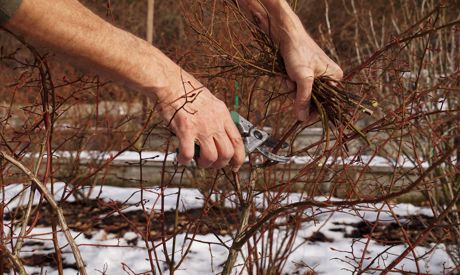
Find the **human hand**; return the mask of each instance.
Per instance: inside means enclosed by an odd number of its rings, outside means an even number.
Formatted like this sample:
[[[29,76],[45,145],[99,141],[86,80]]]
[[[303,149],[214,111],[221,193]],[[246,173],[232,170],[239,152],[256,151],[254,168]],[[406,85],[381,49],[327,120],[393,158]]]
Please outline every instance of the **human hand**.
[[[285,65],[289,80],[293,82],[295,89],[295,109],[298,119],[302,121],[309,120],[310,104],[314,78],[320,76],[328,76],[336,80],[340,80],[343,76],[343,72],[339,66],[327,56],[311,37],[307,34],[305,30],[299,30],[290,33],[288,38],[281,41],[280,49]]]
[[[239,5],[249,16],[249,18],[256,18],[255,23],[261,27],[274,41],[275,43],[280,45],[280,51],[283,58],[289,79],[292,83],[288,83],[288,87],[292,86],[296,89],[295,104],[296,113],[299,120],[303,121],[310,120],[309,115],[309,111],[311,95],[314,78],[323,75],[331,77],[332,79],[339,80],[343,77],[343,73],[339,66],[329,58],[306,32],[299,18],[291,8],[288,2],[284,0],[237,0]]]
[[[65,1],[42,0],[38,1],[24,1],[6,27],[29,39],[56,51],[85,70],[93,71],[143,93],[155,100],[159,100],[161,113],[180,140],[178,162],[183,163],[190,162],[194,155],[194,142],[198,142],[201,148],[198,163],[201,167],[221,168],[230,163],[235,170],[241,166],[245,157],[243,142],[225,104],[215,97],[194,78],[185,72],[176,64],[159,50],[147,42],[108,23],[97,16],[77,1]],[[201,87],[194,90],[189,87]],[[53,16],[42,16],[49,13]]]
[[[232,170],[237,171],[243,163],[245,158],[245,151],[241,136],[236,126],[231,118],[229,111],[224,103],[218,99],[206,88],[198,81],[190,75],[183,71],[184,84],[180,80],[180,87],[172,88],[173,91],[182,90],[181,95],[175,93],[175,98],[171,101],[161,103],[161,113],[165,120],[169,122],[170,127],[179,139],[179,153],[177,157],[178,162],[182,164],[187,164],[193,159],[195,151],[195,143],[199,144],[200,148],[200,155],[197,161],[199,166],[205,168],[223,168],[230,163]]]

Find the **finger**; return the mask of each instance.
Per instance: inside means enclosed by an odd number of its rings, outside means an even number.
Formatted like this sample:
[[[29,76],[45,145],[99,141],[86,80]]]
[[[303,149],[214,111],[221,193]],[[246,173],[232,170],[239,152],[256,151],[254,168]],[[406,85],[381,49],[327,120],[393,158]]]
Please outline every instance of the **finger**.
[[[181,164],[187,164],[193,159],[195,151],[195,146],[194,142],[195,140],[194,136],[190,133],[185,133],[179,136],[178,135],[179,141],[179,153],[177,157],[177,161]]]
[[[238,130],[233,121],[230,118],[226,120],[225,126],[228,137],[233,147],[233,151],[234,153],[230,161],[230,165],[232,166],[232,171],[237,172],[240,168],[244,162],[246,155],[243,141],[241,135]]]
[[[339,67],[337,65],[337,67],[333,72],[331,77],[336,80],[342,80],[344,75],[343,70]]]
[[[335,80],[341,80],[343,77],[343,70],[333,61],[330,58],[326,57],[327,59],[322,61],[326,64],[324,74],[330,77]]]
[[[200,145],[200,156],[197,161],[198,162],[198,166],[202,168],[207,168],[211,167],[218,157],[218,152],[217,154],[216,146],[214,140],[212,136],[208,137],[198,137],[198,138]]]
[[[212,167],[217,169],[222,168],[228,165],[232,157],[233,157],[234,151],[232,144],[229,139],[226,133],[224,132],[225,133],[214,137],[214,141],[216,146],[218,156],[216,161],[212,164]]]
[[[295,105],[297,116],[300,121],[306,121],[308,118],[310,103],[314,77],[313,71],[310,70],[308,76],[298,80],[296,80],[297,89],[296,94],[296,100]]]
[[[339,81],[343,79],[343,72],[339,66],[334,63],[331,66],[332,69],[329,70],[327,75],[332,79],[329,81],[328,81],[330,85],[337,86],[339,85]]]
[[[333,66],[327,71],[327,75],[333,79],[338,81],[342,79],[343,77],[343,72],[340,67],[338,67],[335,63],[334,66]]]
[[[285,82],[286,89],[289,93],[289,97],[293,100],[297,99],[296,98],[296,86],[295,82],[294,82],[289,79],[284,79],[284,84]]]

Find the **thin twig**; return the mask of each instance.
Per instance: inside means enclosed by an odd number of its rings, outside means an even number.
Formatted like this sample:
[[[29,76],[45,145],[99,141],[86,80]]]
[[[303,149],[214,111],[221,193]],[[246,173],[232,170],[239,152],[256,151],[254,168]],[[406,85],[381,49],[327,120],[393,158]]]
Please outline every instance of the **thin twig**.
[[[68,226],[65,219],[62,209],[59,207],[50,191],[46,187],[33,173],[20,162],[15,159],[5,152],[0,150],[0,156],[18,168],[29,177],[29,179],[33,182],[43,195],[49,204],[51,208],[55,213],[60,226],[70,246],[76,262],[76,264],[81,275],[87,275],[84,262],[81,256],[78,246],[73,238],[71,234]]]

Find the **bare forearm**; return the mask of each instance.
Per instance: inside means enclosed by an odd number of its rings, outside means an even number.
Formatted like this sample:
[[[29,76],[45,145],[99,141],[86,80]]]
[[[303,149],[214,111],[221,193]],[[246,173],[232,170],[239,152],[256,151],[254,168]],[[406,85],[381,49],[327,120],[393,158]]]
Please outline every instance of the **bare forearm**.
[[[169,87],[174,86],[169,82],[180,79],[180,68],[160,51],[143,40],[138,38],[131,34],[109,24],[74,0],[24,0],[13,18],[5,26],[34,41],[61,53],[85,69],[96,71],[140,91],[154,94],[161,98],[168,98],[172,95]],[[176,76],[173,80],[172,76]]]
[[[222,168],[230,163],[237,171],[245,159],[244,147],[241,137],[224,103],[218,99],[194,77],[187,73],[152,45],[106,22],[81,5],[77,0],[24,0],[12,18],[7,23],[6,27],[24,36],[28,39],[49,47],[65,56],[86,69],[90,69],[147,94],[159,98],[159,112],[179,139],[179,154],[177,158],[180,163],[189,163],[195,154],[195,142],[199,142],[201,150],[198,164],[203,167]],[[184,92],[189,92],[195,88],[200,90],[192,95],[193,101],[183,97]],[[183,107],[187,103],[187,110]],[[7,16],[12,17],[8,11]]]

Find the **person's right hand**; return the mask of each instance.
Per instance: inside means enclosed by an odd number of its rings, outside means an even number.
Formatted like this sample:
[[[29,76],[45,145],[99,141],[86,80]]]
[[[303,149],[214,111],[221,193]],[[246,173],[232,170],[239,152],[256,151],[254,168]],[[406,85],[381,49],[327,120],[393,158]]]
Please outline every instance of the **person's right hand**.
[[[198,160],[198,166],[205,168],[222,168],[230,164],[233,170],[237,171],[243,163],[245,158],[245,151],[243,142],[240,134],[230,115],[229,111],[224,103],[218,99],[206,88],[198,81],[190,75],[183,71],[184,85],[180,80],[180,86],[173,87],[171,92],[177,96],[171,96],[168,101],[160,104],[161,112],[165,120],[169,122],[170,127],[179,139],[179,153],[177,157],[178,162],[182,164],[187,164],[194,158],[195,143],[200,145],[200,156]],[[184,86],[187,91],[187,96],[185,95]]]
[[[155,100],[159,100],[163,117],[168,122],[180,141],[178,161],[183,164],[189,162],[194,157],[194,143],[198,142],[201,148],[198,163],[201,167],[221,168],[230,163],[235,170],[242,165],[245,157],[243,142],[226,106],[204,87],[193,92],[195,96],[188,95],[188,104],[183,93],[192,91],[191,87],[202,87],[203,85],[190,75],[185,72],[169,58],[149,43],[106,22],[86,8],[79,1],[31,0],[24,0],[12,18],[4,26],[37,44],[47,47],[66,57],[65,60],[78,65],[83,69],[95,72],[145,94]],[[48,13],[52,16],[42,16]]]

